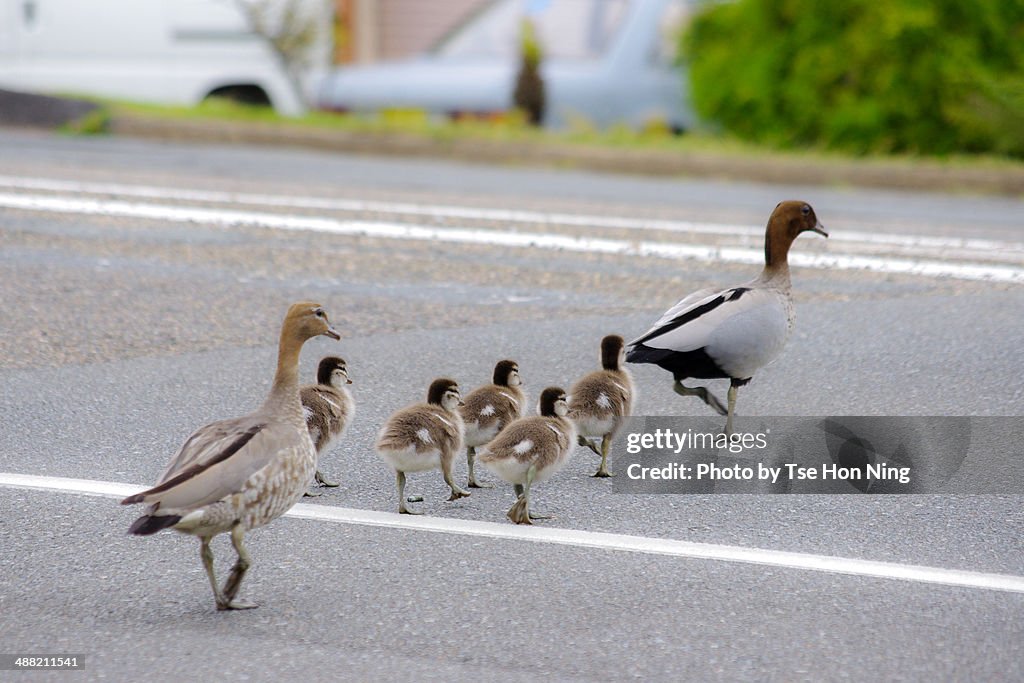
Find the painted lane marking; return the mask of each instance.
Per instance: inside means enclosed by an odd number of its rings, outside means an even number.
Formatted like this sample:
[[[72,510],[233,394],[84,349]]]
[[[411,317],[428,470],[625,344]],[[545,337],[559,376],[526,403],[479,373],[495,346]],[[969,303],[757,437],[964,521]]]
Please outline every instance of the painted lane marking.
[[[568,213],[474,207],[303,196],[297,197],[256,193],[215,191],[126,184],[85,182],[40,178],[24,178],[0,175],[0,188],[111,195],[127,197],[256,205],[283,208],[296,208],[381,213],[436,218],[448,218],[516,223],[636,230],[655,230],[701,234],[763,238],[765,227],[735,224],[657,219],[640,219],[618,216],[602,216]],[[982,251],[1004,253],[1010,251],[1024,252],[1024,244],[983,239],[907,235],[843,230],[829,236],[833,241],[912,248]]]
[[[801,570],[976,589],[1024,593],[1024,576],[988,573],[764,549],[548,527],[525,527],[509,524],[425,516],[414,518],[393,513],[299,503],[284,515],[294,518],[328,522],[541,543],[606,550],[779,567]],[[8,473],[0,473],[0,486],[118,498],[130,495],[146,488],[140,485],[101,481]]]
[[[598,238],[587,238],[564,235],[463,228],[446,228],[398,223],[338,220],[307,216],[89,199],[71,199],[38,195],[0,194],[0,207],[46,212],[71,213],[152,219],[184,223],[199,223],[229,227],[241,225],[279,230],[306,231],[387,239],[426,241],[648,257],[654,257],[715,263],[759,264],[763,262],[763,250],[757,249]],[[790,264],[809,268],[869,271],[919,276],[1013,283],[1024,283],[1024,268],[991,264],[950,262],[836,254],[792,254]]]

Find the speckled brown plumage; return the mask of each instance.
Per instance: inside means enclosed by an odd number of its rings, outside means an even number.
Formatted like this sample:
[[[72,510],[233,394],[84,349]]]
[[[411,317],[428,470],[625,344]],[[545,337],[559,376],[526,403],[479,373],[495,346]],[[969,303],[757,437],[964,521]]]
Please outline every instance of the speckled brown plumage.
[[[396,472],[399,500],[399,512],[405,514],[418,514],[407,508],[404,490],[406,473],[441,468],[446,484],[452,489],[449,501],[471,495],[455,483],[452,477],[452,464],[455,454],[462,449],[464,426],[457,409],[462,403],[457,383],[447,378],[434,380],[429,389],[427,402],[407,407],[396,412],[387,421],[379,433],[375,447],[377,454]]]
[[[512,483],[525,484],[525,473],[529,465],[537,466],[538,472],[548,472],[566,458],[573,442],[568,438],[575,433],[571,421],[564,417],[554,416],[529,416],[515,421],[505,428],[480,454],[480,461],[488,466],[502,460],[507,460],[523,465],[522,476],[506,480]],[[524,448],[521,452],[516,450],[516,446],[528,442],[532,445],[528,448]]]
[[[246,531],[264,525],[283,514],[302,497],[315,471],[316,455],[308,434],[299,398],[298,357],[305,341],[320,334],[340,340],[319,304],[303,302],[290,306],[281,329],[277,368],[272,387],[261,408],[247,416],[212,423],[197,430],[185,443],[154,487],[124,499],[121,504],[148,503],[147,512],[130,527],[131,534],[147,535],[168,527],[200,537],[202,558],[219,610],[253,607],[234,600],[250,562],[243,540]],[[210,542],[215,535],[230,531],[238,559],[222,589],[215,580]]]
[[[351,383],[347,371],[347,365],[343,359],[332,356],[322,358],[318,366],[317,384],[304,386],[300,392],[306,423],[317,454],[318,462],[314,478],[317,483],[329,487],[337,487],[337,483],[326,479],[320,469],[320,460],[343,436],[354,414],[355,403],[346,385]],[[307,492],[307,495],[320,495]]]
[[[468,486],[476,488],[490,488],[491,485],[478,482],[475,475],[475,460],[476,448],[487,443],[496,436],[499,431],[512,421],[522,416],[526,399],[521,387],[518,364],[510,360],[502,360],[497,363],[493,372],[492,383],[476,389],[465,398],[465,404],[459,409],[465,424],[465,443],[467,450]]]
[[[508,513],[509,519],[518,524],[529,524],[531,518],[539,518],[530,514],[529,509],[531,484],[546,480],[564,466],[576,438],[575,426],[566,416],[568,408],[564,391],[556,387],[549,387],[542,392],[540,402],[540,416],[520,418],[507,426],[480,452],[479,461],[499,477],[514,486],[518,499]]]
[[[595,477],[612,476],[606,465],[609,446],[623,418],[631,415],[635,396],[634,384],[630,374],[623,365],[625,343],[623,337],[616,335],[608,335],[602,339],[601,348],[602,369],[591,373],[578,380],[570,389],[569,416],[577,426],[579,444],[591,449],[603,458]],[[600,451],[586,437],[600,437],[602,441]]]

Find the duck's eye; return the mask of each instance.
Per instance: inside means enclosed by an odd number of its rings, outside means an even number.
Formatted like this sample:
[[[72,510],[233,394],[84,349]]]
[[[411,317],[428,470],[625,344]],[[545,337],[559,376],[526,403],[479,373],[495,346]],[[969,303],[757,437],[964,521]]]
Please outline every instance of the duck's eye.
[[[805,216],[809,215],[810,211],[810,206],[806,204],[802,206],[801,211],[804,216]]]
[[[314,312],[316,316],[320,318],[324,318],[325,317],[325,313],[323,309],[316,309]]]

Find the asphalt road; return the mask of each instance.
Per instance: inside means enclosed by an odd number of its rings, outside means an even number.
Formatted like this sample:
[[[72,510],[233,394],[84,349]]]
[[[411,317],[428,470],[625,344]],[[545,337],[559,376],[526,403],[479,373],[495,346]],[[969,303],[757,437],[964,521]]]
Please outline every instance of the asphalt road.
[[[402,214],[398,203],[759,226],[782,197],[807,199],[837,240],[799,239],[793,253],[874,258],[883,269],[899,261],[1024,269],[1024,202],[1004,199],[621,177],[227,147],[205,148],[110,139],[76,139],[0,131],[0,177],[112,184],[104,191],[0,186],[0,249],[0,472],[148,484],[195,426],[255,408],[268,388],[280,316],[293,299],[320,299],[345,335],[341,343],[313,340],[301,358],[306,378],[322,355],[337,353],[348,359],[358,409],[347,439],[321,466],[343,484],[309,503],[388,512],[395,509],[393,477],[372,452],[373,436],[390,411],[421,399],[431,378],[452,375],[467,389],[487,381],[496,359],[517,358],[532,401],[545,385],[567,385],[594,367],[602,334],[638,335],[666,307],[695,287],[749,280],[757,266],[711,259],[682,261],[631,255],[283,229],[286,221],[315,218],[380,225],[411,224],[499,233],[523,232],[757,249],[756,239],[741,236],[491,218],[424,210]],[[135,513],[107,498],[0,486],[0,653],[83,653],[89,680],[240,678],[272,681],[291,674],[326,680],[444,679],[449,680],[937,680],[1023,679],[1024,594],[763,565],[286,518],[250,535],[253,567],[241,593],[262,607],[246,613],[215,613],[193,540],[168,533],[143,539],[124,535]],[[809,267],[793,269],[798,325],[784,355],[740,392],[739,411],[747,415],[1023,415],[1024,286],[1016,282],[900,274],[892,270]],[[613,494],[611,482],[589,478],[597,461],[581,448],[561,474],[537,489],[537,508],[556,517],[542,526],[1019,576],[1024,574],[1021,498],[1010,472],[999,495],[827,496],[674,496]],[[512,492],[498,488],[449,504],[438,472],[410,477],[428,516],[503,523]],[[704,405],[675,396],[661,370],[635,368],[644,414],[707,415]],[[338,209],[171,196],[183,189],[308,198],[375,200],[374,207]],[[844,242],[842,232],[998,242],[995,246]],[[262,223],[218,222],[215,212],[259,212]],[[174,219],[168,208],[212,211],[210,220]],[[218,538],[219,571],[227,571],[231,547]],[[129,191],[143,184],[165,194],[141,199]],[[116,203],[164,207],[144,215]],[[90,214],[70,202],[84,199],[98,203]],[[38,208],[10,208],[30,196]],[[985,458],[968,465],[985,473]]]

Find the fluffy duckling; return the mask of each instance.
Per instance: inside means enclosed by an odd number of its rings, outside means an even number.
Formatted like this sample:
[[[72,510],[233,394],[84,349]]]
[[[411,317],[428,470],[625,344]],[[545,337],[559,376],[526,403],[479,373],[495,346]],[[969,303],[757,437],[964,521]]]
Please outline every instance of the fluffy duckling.
[[[122,504],[148,503],[147,511],[130,526],[130,534],[149,535],[168,528],[200,537],[201,558],[219,610],[248,609],[256,606],[234,600],[252,560],[244,544],[244,533],[278,518],[303,496],[316,469],[316,454],[305,423],[299,395],[298,362],[302,345],[319,334],[338,340],[341,336],[330,326],[327,315],[319,304],[304,302],[290,306],[281,329],[276,373],[268,396],[260,408],[247,416],[210,423],[191,434],[153,488],[123,499]],[[214,536],[229,531],[238,558],[222,589],[217,584],[210,542]]]
[[[721,414],[727,415],[726,434],[731,436],[738,387],[748,383],[756,371],[776,359],[782,351],[792,331],[794,315],[788,259],[789,247],[802,232],[810,231],[829,237],[809,204],[801,201],[784,201],[776,206],[768,221],[765,237],[765,266],[758,277],[742,285],[721,290],[709,288],[688,295],[663,314],[650,330],[631,342],[626,361],[632,363],[653,363],[673,373],[675,393],[685,396],[697,396]],[[730,380],[727,409],[704,387],[687,387],[682,382],[688,378],[709,379],[722,378]]]
[[[402,409],[391,416],[380,432],[375,447],[378,454],[396,473],[400,514],[423,514],[409,509],[406,504],[405,492],[406,473],[441,468],[445,483],[451,488],[450,501],[471,495],[456,484],[452,476],[452,466],[455,455],[461,450],[464,436],[464,425],[457,408],[463,405],[458,385],[454,380],[443,378],[434,381],[429,387],[427,402]]]
[[[354,402],[351,394],[346,385],[353,383],[347,372],[346,362],[339,357],[327,356],[319,362],[317,374],[317,384],[306,385],[301,389],[300,394],[307,426],[318,456],[318,466],[314,476],[316,483],[326,487],[338,487],[338,483],[326,479],[319,468],[319,459],[333,447],[342,437],[354,414]],[[322,494],[306,491],[306,496],[318,496]]]
[[[525,396],[521,388],[522,383],[517,362],[510,360],[502,360],[497,363],[493,373],[492,384],[480,387],[471,392],[465,399],[465,404],[460,410],[465,426],[465,444],[467,448],[468,486],[472,488],[492,488],[494,484],[482,484],[476,479],[474,466],[477,447],[484,445],[493,439],[503,427],[522,416],[525,400]]]
[[[590,373],[575,383],[570,390],[569,407],[569,416],[577,427],[579,444],[589,448],[601,457],[600,467],[593,477],[609,477],[613,474],[607,469],[607,459],[609,446],[623,418],[631,415],[635,392],[631,374],[624,368],[625,352],[625,340],[619,335],[610,335],[603,338],[601,344],[601,370]],[[601,437],[600,450],[586,437]]]
[[[538,416],[521,418],[506,426],[485,448],[479,457],[481,463],[506,482],[513,484],[517,499],[506,515],[516,524],[531,524],[531,519],[542,519],[546,517],[530,514],[530,492],[532,484],[545,481],[564,466],[572,446],[576,441],[576,430],[574,424],[566,417],[569,411],[565,391],[556,387],[549,387],[541,393]]]

